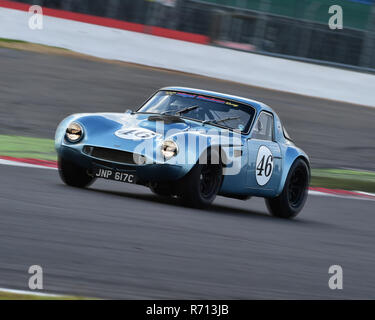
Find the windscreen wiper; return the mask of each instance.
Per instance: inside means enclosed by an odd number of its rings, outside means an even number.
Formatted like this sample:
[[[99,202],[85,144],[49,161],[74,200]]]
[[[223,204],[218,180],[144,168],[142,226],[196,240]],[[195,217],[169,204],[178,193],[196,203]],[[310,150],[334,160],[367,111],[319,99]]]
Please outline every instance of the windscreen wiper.
[[[200,107],[197,105],[193,105],[195,106],[192,106],[185,108],[181,110],[176,111],[175,114],[176,116],[177,114],[180,115],[196,109]],[[162,113],[160,113],[164,115],[165,114],[169,112],[172,112],[170,111],[166,111]]]
[[[238,117],[229,117],[221,119],[215,120],[207,120],[203,121],[203,124],[209,123],[216,124],[223,122],[226,122],[227,121],[240,119],[239,115]]]

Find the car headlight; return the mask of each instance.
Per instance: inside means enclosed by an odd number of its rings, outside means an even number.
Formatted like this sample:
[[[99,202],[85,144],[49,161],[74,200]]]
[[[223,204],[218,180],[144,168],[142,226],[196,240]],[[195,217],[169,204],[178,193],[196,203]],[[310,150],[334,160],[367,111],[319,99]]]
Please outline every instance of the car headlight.
[[[169,159],[178,154],[178,147],[176,143],[174,141],[166,140],[168,141],[164,141],[161,148],[161,151],[165,159]]]
[[[66,130],[65,136],[68,141],[73,143],[77,142],[82,138],[83,134],[83,130],[80,124],[76,123],[77,122],[72,122],[68,127]]]

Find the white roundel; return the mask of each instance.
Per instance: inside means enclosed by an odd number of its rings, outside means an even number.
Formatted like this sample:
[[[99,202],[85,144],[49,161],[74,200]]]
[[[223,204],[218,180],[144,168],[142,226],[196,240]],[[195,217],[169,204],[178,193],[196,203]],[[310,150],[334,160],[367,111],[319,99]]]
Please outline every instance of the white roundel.
[[[150,130],[143,128],[130,128],[128,129],[121,129],[115,132],[115,135],[119,137],[124,139],[137,140],[151,139],[159,135]]]
[[[261,186],[263,186],[267,184],[271,177],[272,176],[274,163],[273,162],[273,156],[270,150],[270,149],[265,146],[261,146],[258,151],[258,153],[256,163],[256,177],[257,183]]]

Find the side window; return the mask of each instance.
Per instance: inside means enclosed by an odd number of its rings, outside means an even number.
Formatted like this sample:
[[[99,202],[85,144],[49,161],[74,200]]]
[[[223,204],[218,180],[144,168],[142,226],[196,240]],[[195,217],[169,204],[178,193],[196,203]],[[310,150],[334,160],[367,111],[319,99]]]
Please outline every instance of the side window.
[[[252,136],[251,136],[253,139],[266,140],[272,141],[273,139],[274,122],[272,114],[264,112],[262,112],[259,117],[253,129]]]
[[[294,141],[292,139],[286,130],[284,126],[283,128],[283,132],[284,136],[287,140]]]

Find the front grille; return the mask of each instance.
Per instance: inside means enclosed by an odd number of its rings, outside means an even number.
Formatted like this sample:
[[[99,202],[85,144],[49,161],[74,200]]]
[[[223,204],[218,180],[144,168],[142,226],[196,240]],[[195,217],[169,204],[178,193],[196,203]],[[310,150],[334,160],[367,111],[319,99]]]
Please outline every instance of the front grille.
[[[107,161],[114,162],[129,164],[137,164],[134,160],[134,154],[130,152],[122,151],[117,150],[113,149],[99,147],[85,146],[82,151],[86,154],[99,159]]]

